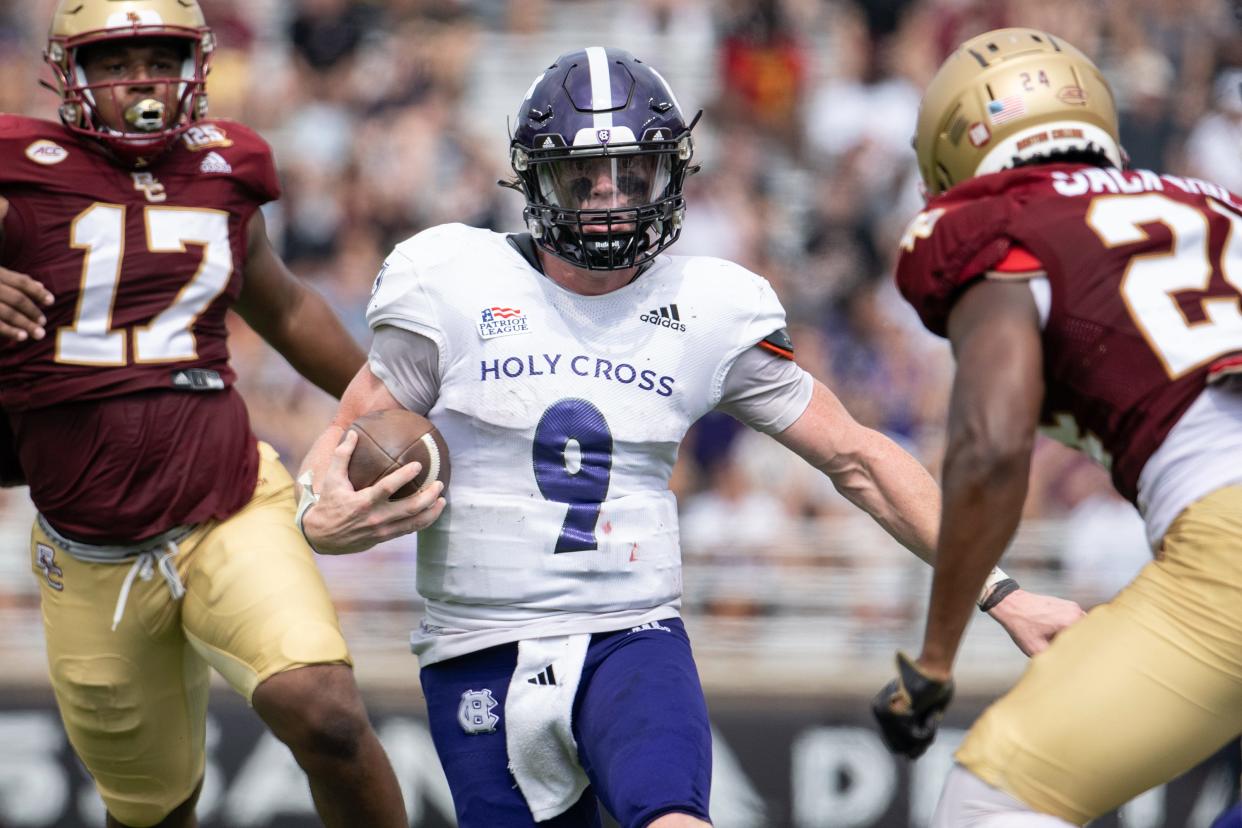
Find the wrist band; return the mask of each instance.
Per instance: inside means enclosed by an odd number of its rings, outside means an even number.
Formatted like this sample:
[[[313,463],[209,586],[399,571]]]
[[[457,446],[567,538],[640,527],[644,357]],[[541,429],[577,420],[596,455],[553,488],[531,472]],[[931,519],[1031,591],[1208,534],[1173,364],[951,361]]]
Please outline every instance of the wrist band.
[[[976,600],[976,604],[980,605],[986,601],[988,597],[996,586],[1003,581],[1008,580],[1009,576],[998,566],[995,566],[990,572]]]
[[[319,553],[315,546],[306,533],[304,526],[304,517],[307,511],[319,501],[319,495],[312,490],[312,473],[308,470],[299,475],[296,482],[301,486],[301,494],[295,516],[295,522],[304,539],[313,551]]]
[[[1020,587],[1017,581],[1011,578],[1005,578],[995,585],[985,598],[978,603],[979,610],[986,613],[997,606],[1006,597],[1013,592],[1017,591]]]

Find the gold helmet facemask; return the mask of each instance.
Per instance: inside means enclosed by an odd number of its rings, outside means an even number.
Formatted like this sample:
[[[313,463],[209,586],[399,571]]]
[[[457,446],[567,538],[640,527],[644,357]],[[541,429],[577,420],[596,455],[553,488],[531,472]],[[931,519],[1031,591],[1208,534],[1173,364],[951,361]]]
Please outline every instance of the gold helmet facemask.
[[[920,108],[914,146],[926,194],[929,198],[975,176],[1006,169],[1035,158],[1069,154],[1101,156],[1117,168],[1124,164],[1113,92],[1095,64],[1076,48],[1045,32],[1020,27],[990,31],[966,41],[948,57],[926,89]]]
[[[61,96],[60,118],[70,130],[100,140],[123,162],[142,165],[161,154],[195,120],[205,117],[207,106],[205,86],[214,40],[196,0],[60,0],[54,14],[44,59],[51,66],[55,80],[54,90]],[[169,103],[157,97],[146,98],[128,107],[117,107],[124,119],[124,132],[103,124],[98,115],[97,102],[99,95],[118,96],[123,87],[135,85],[132,80],[113,80],[89,83],[79,59],[79,49],[90,45],[137,39],[172,39],[186,45],[180,78],[170,79],[176,87]]]

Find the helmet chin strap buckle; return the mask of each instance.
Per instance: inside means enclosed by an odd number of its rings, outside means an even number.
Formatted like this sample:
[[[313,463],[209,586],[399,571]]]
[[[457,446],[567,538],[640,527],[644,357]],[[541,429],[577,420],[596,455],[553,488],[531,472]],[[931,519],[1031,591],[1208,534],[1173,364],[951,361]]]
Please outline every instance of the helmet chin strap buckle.
[[[166,108],[164,103],[152,98],[145,98],[126,109],[124,113],[124,119],[127,124],[139,131],[146,132],[155,132],[164,128],[165,114]]]

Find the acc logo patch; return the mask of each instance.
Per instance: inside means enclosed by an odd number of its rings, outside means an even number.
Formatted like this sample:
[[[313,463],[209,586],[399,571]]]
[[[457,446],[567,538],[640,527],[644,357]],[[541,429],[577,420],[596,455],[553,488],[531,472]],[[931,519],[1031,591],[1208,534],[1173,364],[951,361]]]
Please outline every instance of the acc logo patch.
[[[30,160],[43,165],[55,165],[65,160],[68,156],[68,151],[51,140],[40,139],[33,142],[26,148],[25,153]]]
[[[492,695],[490,689],[482,690],[467,690],[463,692],[459,706],[458,717],[459,722],[465,732],[472,735],[494,732],[500,717],[491,712],[499,704]]]

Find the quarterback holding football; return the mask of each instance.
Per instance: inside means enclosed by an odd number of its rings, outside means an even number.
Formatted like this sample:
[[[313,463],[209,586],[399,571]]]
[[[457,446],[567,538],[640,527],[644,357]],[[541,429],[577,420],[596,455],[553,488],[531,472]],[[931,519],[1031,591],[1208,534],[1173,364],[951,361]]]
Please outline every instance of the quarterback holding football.
[[[431,228],[398,245],[385,264],[367,312],[375,335],[369,359],[342,399],[336,423],[321,436],[304,464],[318,500],[304,512],[303,529],[321,553],[355,552],[395,535],[418,531],[418,586],[427,614],[412,637],[434,737],[462,826],[598,826],[602,806],[625,828],[707,825],[709,819],[710,731],[705,701],[679,612],[682,586],[677,507],[668,485],[680,442],[696,419],[720,409],[796,451],[911,550],[927,559],[938,527],[939,493],[923,466],[887,438],[856,423],[834,395],[796,364],[783,309],[767,280],[727,260],[670,255],[687,209],[682,186],[694,169],[692,128],[670,86],[652,66],[617,48],[591,47],[562,55],[531,83],[521,103],[509,150],[515,188],[524,195],[527,233],[506,235],[455,223]],[[380,503],[351,487],[345,470],[357,436],[343,433],[360,414],[401,407],[426,415],[442,434],[452,458],[453,482],[447,504],[437,483],[404,500]],[[1077,605],[1003,587],[990,610],[1028,650],[1035,650],[1080,614]]]

